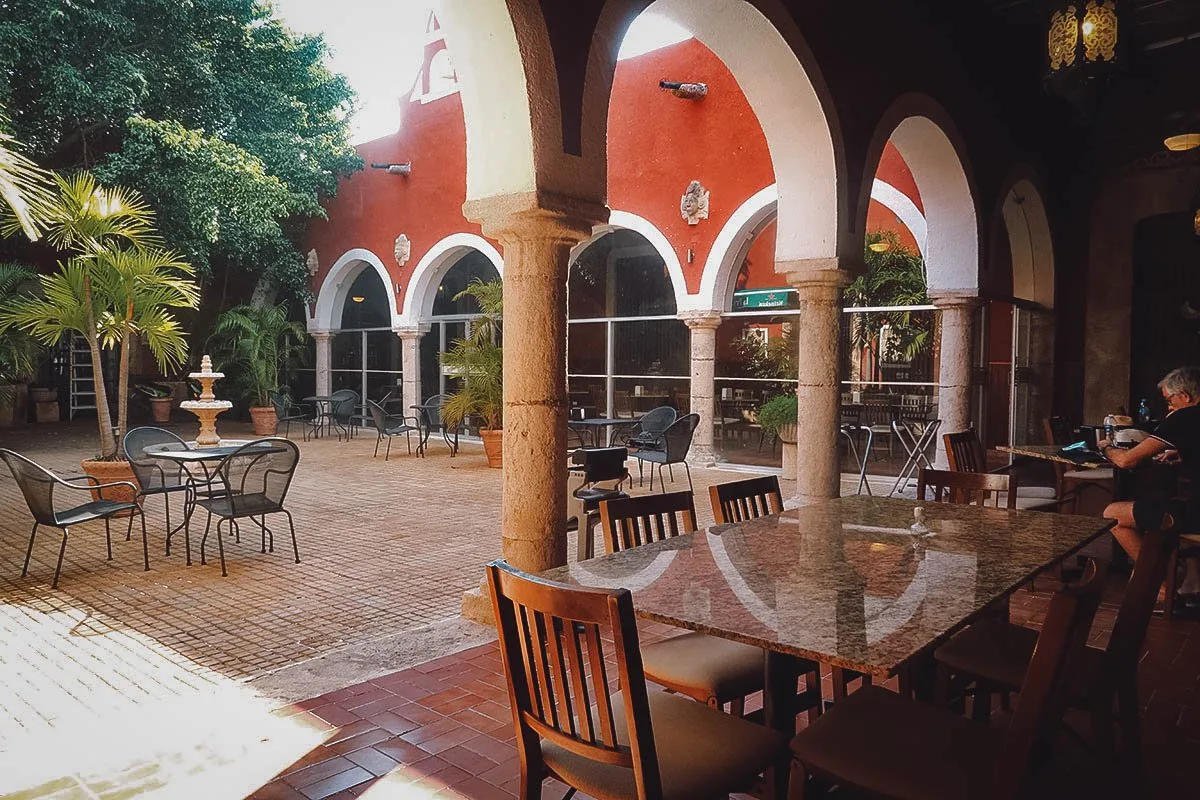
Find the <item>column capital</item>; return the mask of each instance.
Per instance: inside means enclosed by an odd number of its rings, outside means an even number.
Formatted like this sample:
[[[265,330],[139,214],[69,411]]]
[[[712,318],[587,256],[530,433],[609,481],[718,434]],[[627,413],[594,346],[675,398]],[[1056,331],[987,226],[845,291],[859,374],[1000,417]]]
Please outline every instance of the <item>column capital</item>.
[[[939,309],[959,308],[966,309],[971,309],[983,303],[981,298],[976,294],[961,290],[959,291],[939,291],[929,292],[930,302]]]
[[[318,342],[326,342],[330,340],[334,332],[329,330],[313,330],[308,333]]]
[[[574,244],[591,236],[595,225],[606,222],[610,216],[608,207],[596,201],[542,190],[529,192],[500,195],[468,201],[463,204],[464,217],[481,225],[484,235],[499,240],[507,238],[524,239],[554,239]]]
[[[431,328],[429,323],[421,323],[414,325],[406,325],[394,327],[392,331],[402,339],[417,338],[428,332]]]
[[[717,311],[707,310],[690,310],[678,312],[678,318],[686,324],[689,329],[708,329],[715,330],[720,326],[722,319],[721,313]]]
[[[842,290],[851,282],[853,276],[848,271],[838,267],[842,260],[836,259],[815,259],[776,263],[776,273],[784,276],[790,286],[796,289],[801,300],[815,300],[829,302],[840,302]]]

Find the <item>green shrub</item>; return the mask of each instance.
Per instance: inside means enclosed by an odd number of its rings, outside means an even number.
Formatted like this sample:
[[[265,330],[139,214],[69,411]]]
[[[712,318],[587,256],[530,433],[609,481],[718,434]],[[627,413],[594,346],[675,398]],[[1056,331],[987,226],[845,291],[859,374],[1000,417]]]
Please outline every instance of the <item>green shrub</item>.
[[[777,395],[767,401],[760,409],[757,416],[758,421],[764,432],[776,435],[783,426],[796,423],[798,414],[798,402],[795,394]]]

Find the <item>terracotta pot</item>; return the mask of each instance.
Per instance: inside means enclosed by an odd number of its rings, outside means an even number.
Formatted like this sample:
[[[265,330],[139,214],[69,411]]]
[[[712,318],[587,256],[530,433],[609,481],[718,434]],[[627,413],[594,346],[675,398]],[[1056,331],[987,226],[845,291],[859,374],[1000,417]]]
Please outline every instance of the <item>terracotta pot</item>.
[[[171,397],[153,397],[149,399],[152,412],[153,421],[159,423],[170,423],[171,412],[173,401]]]
[[[503,429],[482,429],[480,432],[488,462],[489,467],[494,468],[502,468],[502,445]]]
[[[117,481],[128,481],[137,486],[137,481],[129,462],[122,460],[110,461],[85,460],[81,462],[81,467],[85,474],[95,478],[101,483],[109,483]],[[102,498],[99,492],[92,490],[92,497],[97,500],[101,499],[122,502],[134,502],[136,495],[135,491],[122,487],[103,490]]]
[[[258,407],[251,406],[250,411],[255,435],[260,436],[272,436],[276,434],[277,430],[277,418],[274,406]]]

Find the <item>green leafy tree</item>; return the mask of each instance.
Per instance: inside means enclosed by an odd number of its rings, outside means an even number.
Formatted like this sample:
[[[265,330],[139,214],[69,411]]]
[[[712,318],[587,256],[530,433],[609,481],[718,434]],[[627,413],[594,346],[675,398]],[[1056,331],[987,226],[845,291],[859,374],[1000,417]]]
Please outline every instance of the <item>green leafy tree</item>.
[[[452,424],[459,424],[470,415],[477,415],[483,419],[485,428],[498,429],[502,427],[503,398],[503,360],[501,340],[501,325],[503,305],[503,284],[499,281],[484,282],[476,278],[453,298],[473,297],[479,304],[481,315],[472,321],[469,336],[455,341],[451,349],[441,355],[441,363],[463,379],[460,388],[447,399],[442,408],[443,417]]]
[[[254,406],[265,407],[271,406],[270,393],[280,388],[282,376],[294,365],[301,361],[306,351],[306,331],[300,323],[290,320],[286,304],[260,306],[244,305],[226,310],[218,317],[213,333],[213,344],[218,357],[226,363],[235,365],[240,374],[239,383]]]
[[[893,231],[868,233],[864,247],[865,271],[845,288],[843,298],[845,306],[870,307],[924,305],[929,303],[923,258],[903,246]],[[934,327],[929,315],[905,310],[854,313],[851,317],[850,332],[851,346],[858,350],[870,349],[877,370],[880,361],[909,361],[927,350],[933,343]],[[887,341],[887,352],[881,352],[882,333],[885,327],[890,331]],[[870,245],[885,243],[886,249],[874,250]]]
[[[101,458],[116,459],[117,451],[105,385],[102,349],[120,347],[118,427],[127,430],[128,364],[134,335],[142,335],[164,372],[181,364],[186,356],[186,335],[170,308],[196,308],[199,293],[190,278],[193,269],[177,256],[162,247],[153,226],[153,214],[136,192],[99,185],[90,174],[82,173],[69,179],[57,177],[59,196],[47,215],[47,241],[68,254],[51,273],[39,276],[41,290],[9,298],[0,308],[0,333],[18,328],[45,345],[54,345],[73,334],[81,334],[88,344],[93,370]]]
[[[112,0],[72,3],[37,0],[3,0],[0,18],[0,103],[11,110],[15,135],[29,145],[34,159],[53,168],[90,168],[104,182],[136,188],[158,212],[156,224],[163,237],[206,277],[234,274],[268,281],[299,297],[307,294],[304,260],[298,246],[309,218],[324,216],[320,201],[336,192],[337,179],[362,167],[349,142],[349,116],[355,98],[344,78],[324,67],[326,46],[320,37],[294,35],[276,16],[272,4],[258,0]]]

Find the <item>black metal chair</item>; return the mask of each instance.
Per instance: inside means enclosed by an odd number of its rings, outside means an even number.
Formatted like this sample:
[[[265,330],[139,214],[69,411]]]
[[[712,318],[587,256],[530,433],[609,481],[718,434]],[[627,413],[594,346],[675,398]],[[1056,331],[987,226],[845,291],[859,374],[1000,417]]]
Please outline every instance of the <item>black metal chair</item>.
[[[418,453],[423,456],[427,448],[429,439],[434,431],[440,432],[444,440],[450,449],[452,458],[456,454],[459,447],[458,439],[461,425],[453,426],[447,424],[442,414],[442,407],[447,397],[444,393],[430,397],[422,404],[411,406],[417,412],[421,428],[421,440],[418,446]],[[453,431],[453,441],[449,436]]]
[[[221,530],[222,523],[228,519],[235,531],[238,519],[258,517],[262,540],[261,552],[268,552],[268,535],[270,539],[269,551],[273,553],[273,534],[265,525],[266,514],[283,513],[288,519],[295,559],[299,564],[299,557],[292,515],[283,505],[300,457],[299,447],[290,440],[279,436],[256,440],[240,447],[221,461],[216,471],[219,488],[211,497],[197,500],[196,505],[205,509],[208,515],[201,543],[201,564],[205,564],[205,545],[213,516],[219,517],[216,530],[223,577],[227,575]]]
[[[582,475],[584,483],[571,494],[579,502],[573,517],[576,521],[578,537],[577,554],[578,560],[585,560],[594,556],[594,528],[600,522],[599,507],[601,501],[629,497],[620,487],[630,477],[625,464],[628,454],[625,447],[578,449],[571,453],[572,470]],[[614,483],[610,486],[597,486],[601,483]]]
[[[665,484],[662,479],[662,467],[667,466],[672,482],[674,473],[670,466],[677,462],[683,464],[687,473],[690,489],[692,489],[692,481],[690,475],[690,468],[686,461],[695,429],[699,422],[699,415],[692,413],[679,418],[668,427],[653,444],[651,448],[637,450],[632,454],[638,459],[640,487],[643,475],[643,462],[651,462],[650,488],[653,492],[654,470],[656,464],[659,472],[660,491],[665,491]]]
[[[675,408],[668,406],[661,406],[653,409],[645,414],[632,429],[625,441],[627,447],[631,449],[653,449],[657,447],[661,436],[669,426],[676,421],[678,414]]]
[[[355,418],[359,416],[361,403],[359,394],[351,389],[340,389],[335,391],[330,395],[329,414],[331,424],[345,430],[347,441],[353,436]]]
[[[290,436],[290,422],[297,422],[303,425],[303,438],[307,441],[309,429],[313,428],[318,424],[319,418],[316,409],[308,405],[294,402],[287,393],[280,391],[274,391],[269,393],[270,400],[275,409],[278,422],[284,424],[284,437]]]
[[[139,499],[154,495],[163,495],[167,526],[165,554],[170,556],[171,538],[182,528],[185,536],[185,550],[190,563],[190,525],[191,504],[199,491],[211,491],[211,487],[204,481],[197,481],[181,463],[146,456],[146,448],[153,447],[163,450],[186,451],[188,447],[185,441],[170,431],[154,427],[140,427],[130,430],[122,439],[122,449],[137,479]],[[184,496],[184,521],[176,528],[171,528],[170,493],[182,492]]]
[[[420,423],[416,417],[388,414],[382,405],[368,399],[367,404],[377,435],[377,440],[373,457],[377,457],[379,444],[386,436],[387,442],[387,447],[385,451],[385,462],[389,460],[391,440],[396,436],[405,435],[409,454],[412,454],[411,441],[411,433],[416,430],[420,436]],[[409,424],[410,419],[414,424]]]
[[[21,576],[26,576],[38,527],[45,525],[62,530],[62,541],[58,556],[52,588],[57,588],[70,527],[95,520],[104,520],[108,560],[112,560],[110,519],[119,514],[128,512],[130,533],[135,514],[141,517],[144,569],[149,570],[147,534],[144,515],[138,503],[103,498],[104,490],[122,487],[136,495],[138,489],[132,482],[122,481],[103,483],[91,476],[68,479],[62,478],[28,458],[8,449],[0,449],[0,457],[8,466],[34,518],[34,522]],[[60,511],[55,510],[53,494],[56,487],[80,491],[91,491],[100,498]],[[87,481],[88,485],[76,485],[75,481]]]

